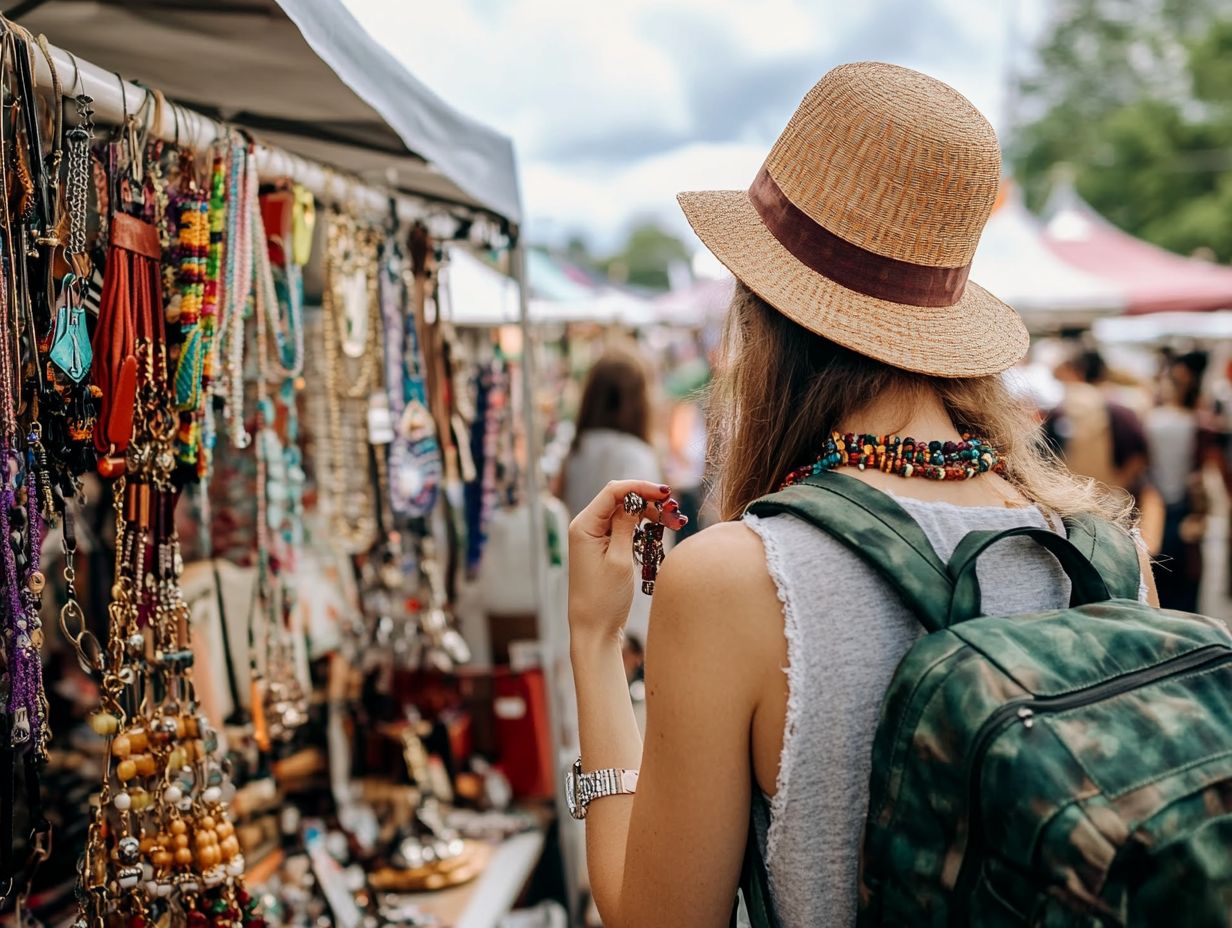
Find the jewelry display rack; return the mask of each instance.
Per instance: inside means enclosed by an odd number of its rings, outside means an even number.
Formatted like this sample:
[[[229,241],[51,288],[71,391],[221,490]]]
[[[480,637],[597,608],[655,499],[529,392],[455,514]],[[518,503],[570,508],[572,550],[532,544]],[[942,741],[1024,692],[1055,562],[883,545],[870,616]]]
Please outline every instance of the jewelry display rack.
[[[535,333],[529,316],[525,248],[516,227],[481,209],[473,209],[392,188],[313,161],[282,148],[257,141],[252,146],[252,162],[260,179],[290,179],[327,204],[345,202],[350,213],[380,221],[393,215],[401,224],[424,223],[439,240],[460,235],[478,243],[504,239],[509,252],[508,273],[517,285],[522,350],[520,378],[522,427],[526,448],[522,471],[527,487],[525,496],[532,538],[545,536],[545,518],[540,494],[540,435],[535,418]],[[35,89],[49,96],[57,75],[66,101],[79,94],[92,98],[93,117],[100,126],[121,126],[132,113],[133,102],[147,100],[149,90],[50,44],[45,50],[47,58],[33,55]],[[543,830],[534,830],[505,842],[492,857],[503,864],[481,878],[475,889],[487,886],[482,899],[475,894],[458,924],[473,928],[491,927],[516,899],[543,847]],[[178,105],[158,106],[153,117],[144,119],[149,138],[204,152],[236,129],[229,125]],[[541,545],[531,545],[532,585],[542,610],[548,566],[546,552]]]

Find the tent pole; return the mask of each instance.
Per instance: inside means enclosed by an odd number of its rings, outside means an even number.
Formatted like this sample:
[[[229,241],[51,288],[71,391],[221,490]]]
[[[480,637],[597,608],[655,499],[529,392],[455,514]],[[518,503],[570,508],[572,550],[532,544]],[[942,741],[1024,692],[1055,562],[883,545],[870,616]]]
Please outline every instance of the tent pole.
[[[546,512],[542,499],[541,449],[538,435],[535,395],[536,369],[536,342],[530,312],[530,287],[527,275],[525,244],[518,229],[512,248],[511,275],[518,285],[520,326],[522,341],[522,394],[526,455],[526,484],[531,530],[531,552],[537,603],[537,634],[540,642],[545,685],[548,689],[551,736],[551,755],[554,761],[560,756],[563,719],[570,717],[559,703],[564,682],[556,671],[563,661],[569,661],[568,641],[553,640],[552,630],[567,626],[567,621],[553,621],[558,611],[567,609],[567,603],[550,601],[556,592],[565,586],[549,582],[546,522]],[[576,843],[566,839],[566,831],[577,824],[569,816],[561,784],[559,764],[553,763],[554,796],[570,925],[581,925],[578,862],[570,851]],[[558,544],[568,544],[563,535],[564,526],[557,526],[563,533]]]
[[[545,515],[540,494],[542,490],[540,463],[540,452],[535,411],[535,383],[536,371],[533,329],[529,312],[529,287],[526,271],[525,245],[518,233],[512,248],[512,276],[518,287],[519,319],[522,342],[522,373],[523,428],[525,432],[526,464],[526,490],[533,538],[531,546],[533,561],[536,600],[539,606],[539,619],[537,631],[541,638],[544,629],[542,619],[547,591],[545,535]]]

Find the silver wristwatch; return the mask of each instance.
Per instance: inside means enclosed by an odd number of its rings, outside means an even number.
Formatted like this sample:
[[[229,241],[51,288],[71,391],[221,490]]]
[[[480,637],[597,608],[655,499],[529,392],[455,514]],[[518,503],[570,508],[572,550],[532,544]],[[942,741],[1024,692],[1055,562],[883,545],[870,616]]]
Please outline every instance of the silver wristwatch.
[[[583,773],[580,756],[566,773],[565,782],[566,799],[569,812],[574,819],[581,820],[586,817],[588,806],[593,800],[609,796],[635,794],[639,774],[637,770],[616,769],[612,768]]]

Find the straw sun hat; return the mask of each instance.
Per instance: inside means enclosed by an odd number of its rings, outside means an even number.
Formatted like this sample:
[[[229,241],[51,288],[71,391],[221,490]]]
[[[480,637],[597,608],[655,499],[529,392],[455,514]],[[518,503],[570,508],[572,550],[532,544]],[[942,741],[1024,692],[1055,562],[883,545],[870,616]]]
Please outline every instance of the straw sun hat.
[[[972,377],[1000,373],[1015,364],[1026,351],[1029,335],[1015,311],[967,278],[980,235],[997,196],[1001,157],[993,128],[965,97],[944,83],[917,72],[890,64],[866,62],[843,65],[827,73],[804,98],[748,191],[686,192],[677,198],[699,238],[732,273],[767,302],[804,327],[850,349],[896,367],[941,377]]]

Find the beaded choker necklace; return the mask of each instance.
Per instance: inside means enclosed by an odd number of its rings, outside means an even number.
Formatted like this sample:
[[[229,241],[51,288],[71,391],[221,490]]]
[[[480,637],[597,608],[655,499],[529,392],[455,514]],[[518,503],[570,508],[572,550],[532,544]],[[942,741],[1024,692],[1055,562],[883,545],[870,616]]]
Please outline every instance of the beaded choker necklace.
[[[788,475],[780,488],[785,488],[802,482],[809,477],[845,466],[855,467],[860,470],[873,469],[904,477],[918,477],[936,480],[965,480],[990,471],[999,474],[1005,473],[1005,464],[994,447],[985,440],[964,434],[960,442],[918,441],[912,438],[833,432],[820,455],[813,463],[799,467]]]

